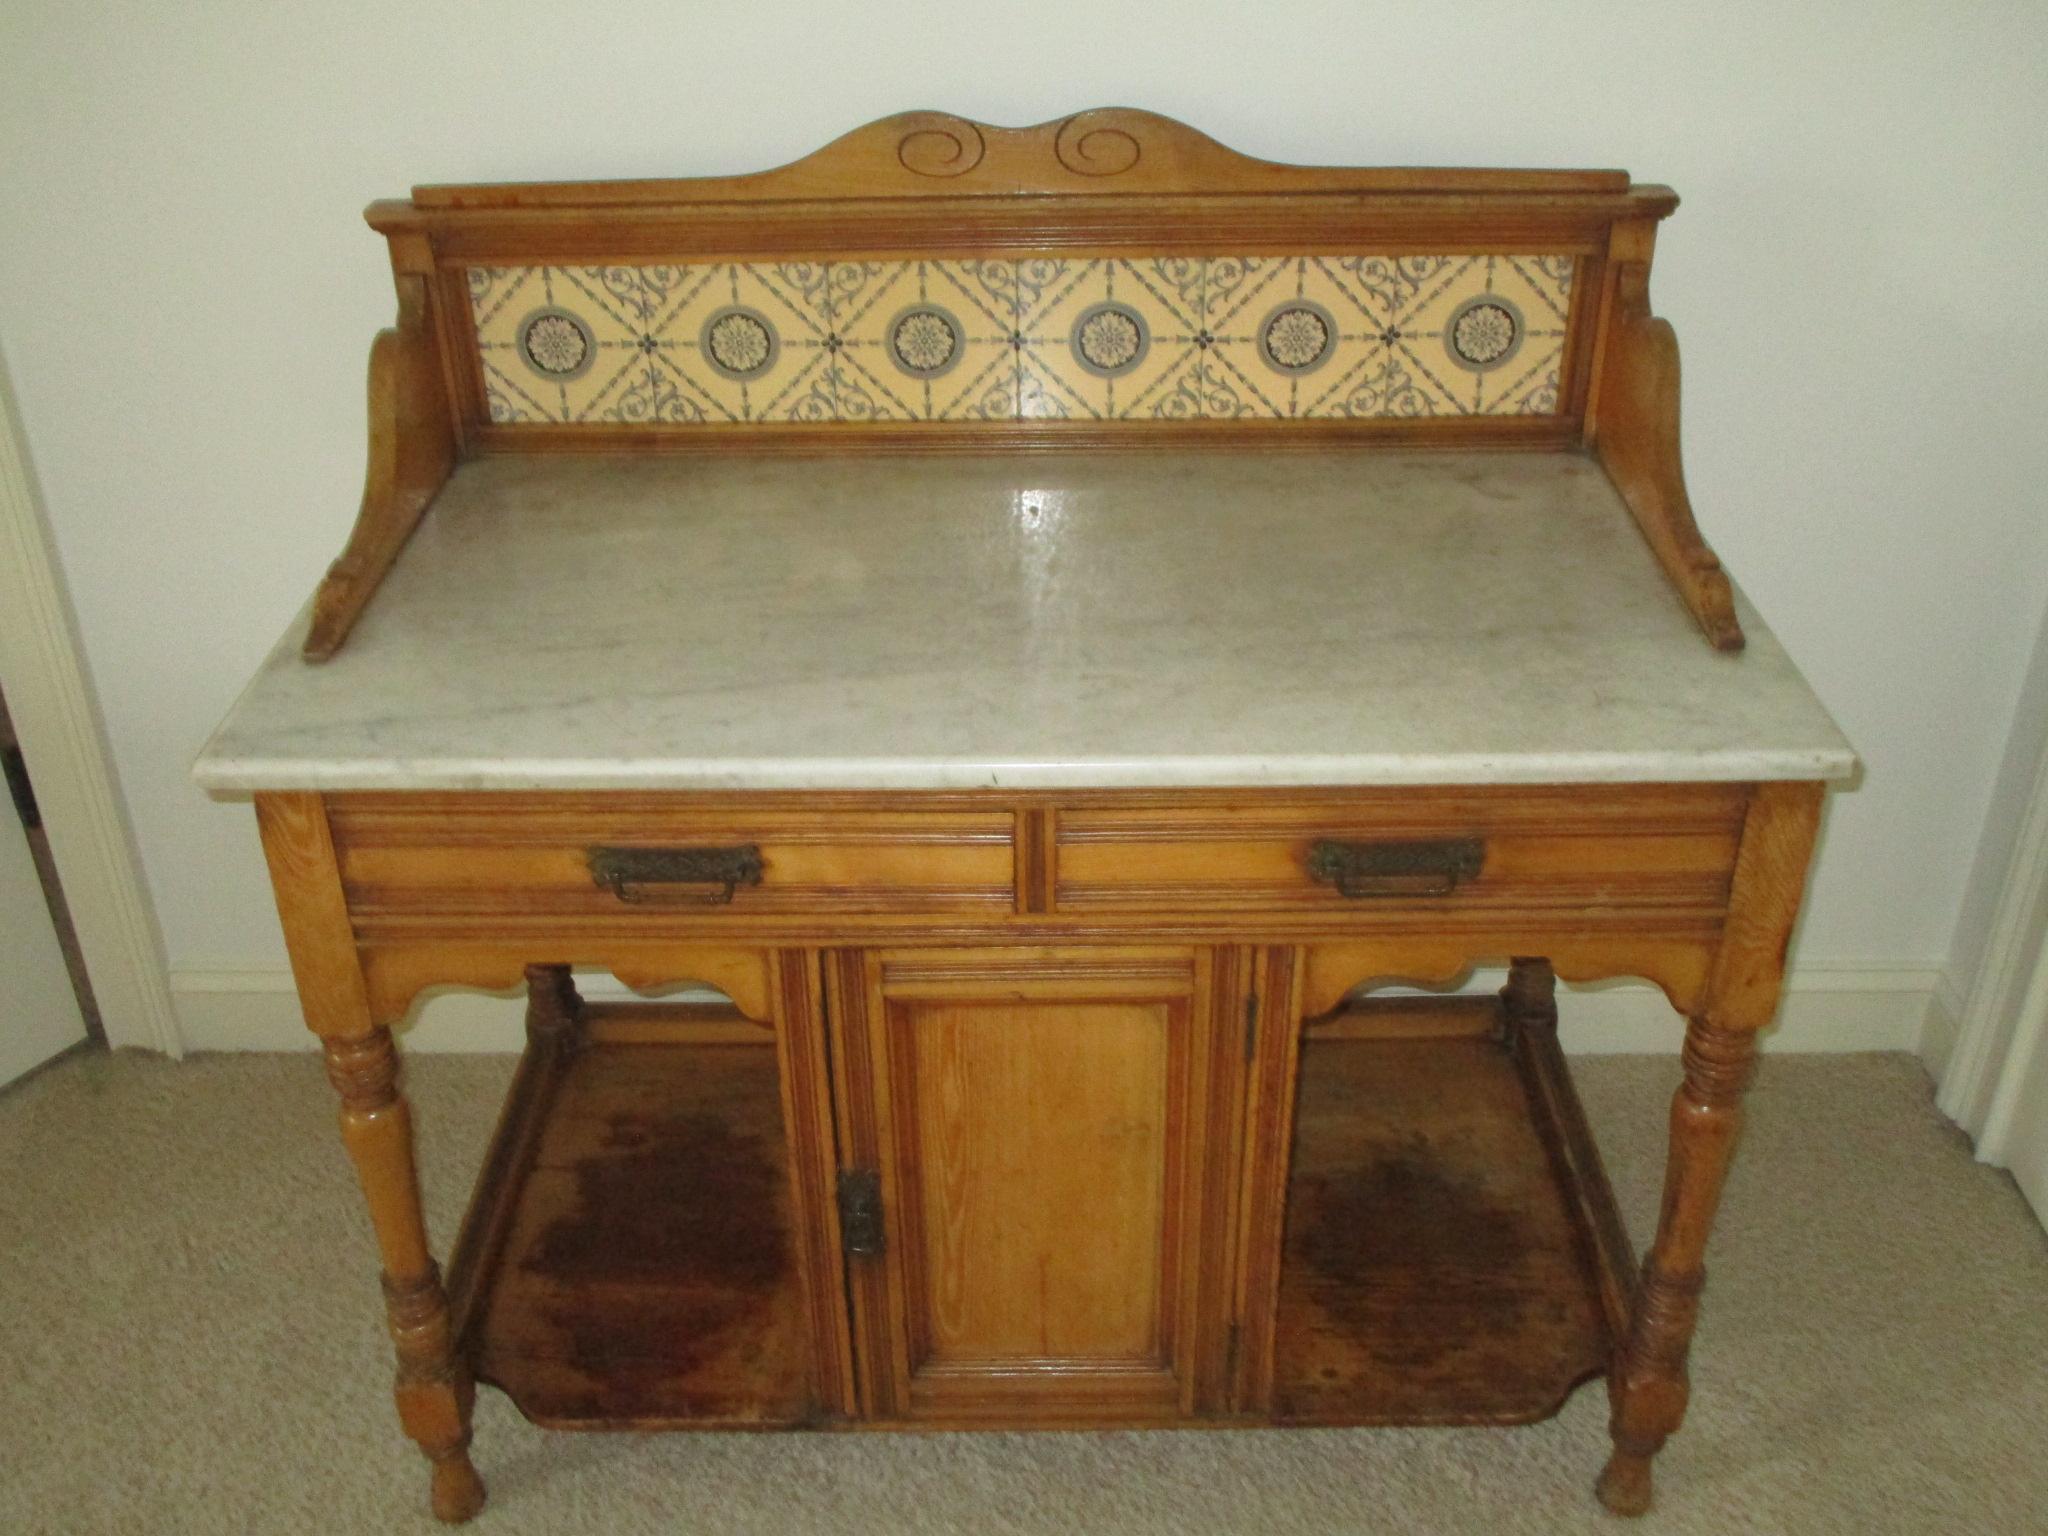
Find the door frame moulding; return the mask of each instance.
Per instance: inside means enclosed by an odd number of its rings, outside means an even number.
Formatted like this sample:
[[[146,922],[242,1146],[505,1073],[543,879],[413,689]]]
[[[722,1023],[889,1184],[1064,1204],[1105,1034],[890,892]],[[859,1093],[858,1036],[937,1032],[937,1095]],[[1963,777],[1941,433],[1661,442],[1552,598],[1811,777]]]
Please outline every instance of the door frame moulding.
[[[2000,1166],[2011,1167],[2022,1097],[2038,1057],[2048,1049],[2048,962],[2036,966],[1999,1073],[1976,1148],[1979,1159]]]
[[[183,1055],[160,934],[115,780],[69,605],[31,475],[25,438],[4,357],[0,355],[0,672],[54,859],[110,1047],[134,1046]]]
[[[1939,1087],[1937,1106],[1973,1138],[1979,1160],[2002,1164],[2010,1134],[2019,1081],[2043,1035],[2048,1035],[2048,751],[2043,751],[2037,764],[2018,838],[2001,886],[1982,963],[1969,981],[1953,1053]]]

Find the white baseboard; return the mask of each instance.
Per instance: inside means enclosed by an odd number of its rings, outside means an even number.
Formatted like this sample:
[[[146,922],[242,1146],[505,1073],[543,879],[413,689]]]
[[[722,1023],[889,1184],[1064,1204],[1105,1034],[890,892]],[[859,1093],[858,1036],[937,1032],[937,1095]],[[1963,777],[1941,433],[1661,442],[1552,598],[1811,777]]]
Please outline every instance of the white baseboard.
[[[1942,980],[1938,966],[1867,963],[1799,968],[1790,976],[1778,1022],[1764,1038],[1765,1049],[1786,1052],[1921,1051],[1924,1061]],[[183,1042],[192,1051],[311,1050],[316,1042],[302,1024],[288,970],[282,968],[180,969],[172,972],[172,986]],[[1619,982],[1565,988],[1561,1000],[1561,1043],[1571,1053],[1676,1053],[1683,1026],[1659,992],[1643,983]],[[513,1052],[522,1046],[521,997],[450,991],[431,997],[417,1010],[404,1036],[404,1049],[429,1052]],[[606,975],[578,979],[587,996],[630,996]],[[1497,974],[1476,973],[1467,990],[1487,990],[1500,985]]]
[[[1922,1064],[1937,1084],[1941,1081],[1954,1055],[1960,1034],[1960,1024],[1964,1009],[1964,994],[1953,978],[1945,972],[1940,975],[1930,996],[1917,1049]]]

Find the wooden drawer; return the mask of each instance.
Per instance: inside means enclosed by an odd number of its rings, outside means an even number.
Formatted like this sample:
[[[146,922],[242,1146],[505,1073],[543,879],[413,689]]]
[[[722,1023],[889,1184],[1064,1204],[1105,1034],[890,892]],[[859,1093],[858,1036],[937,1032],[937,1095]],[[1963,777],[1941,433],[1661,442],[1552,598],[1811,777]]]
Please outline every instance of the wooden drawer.
[[[1055,905],[1063,913],[1217,910],[1358,913],[1406,908],[1584,912],[1610,905],[1718,910],[1725,907],[1748,790],[1740,785],[1377,791],[1328,796],[1190,799],[1153,806],[1085,805],[1060,810],[1053,842]]]
[[[1015,816],[1009,808],[894,811],[830,807],[773,798],[520,794],[516,795],[341,795],[328,801],[344,889],[352,912],[611,916],[634,920],[907,912],[1002,914],[1015,903]]]

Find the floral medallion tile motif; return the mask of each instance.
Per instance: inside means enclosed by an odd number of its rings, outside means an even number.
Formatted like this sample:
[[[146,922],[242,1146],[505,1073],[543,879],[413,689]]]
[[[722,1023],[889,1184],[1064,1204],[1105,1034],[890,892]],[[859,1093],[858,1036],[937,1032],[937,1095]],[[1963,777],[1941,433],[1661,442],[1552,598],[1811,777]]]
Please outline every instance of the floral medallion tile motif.
[[[1575,263],[1569,256],[1317,256],[1293,257],[1032,258],[996,260],[734,263],[650,266],[471,268],[467,271],[485,400],[491,422],[656,425],[785,422],[1389,417],[1556,414]]]

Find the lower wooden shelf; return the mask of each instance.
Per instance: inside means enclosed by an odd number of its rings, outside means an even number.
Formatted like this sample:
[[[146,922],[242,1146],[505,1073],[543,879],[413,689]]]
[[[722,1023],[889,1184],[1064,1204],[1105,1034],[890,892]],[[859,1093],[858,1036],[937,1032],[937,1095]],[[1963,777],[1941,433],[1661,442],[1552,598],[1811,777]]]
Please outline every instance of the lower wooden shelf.
[[[1606,1365],[1629,1302],[1633,1260],[1551,1029],[1513,1024],[1495,1000],[1374,1001],[1303,1032],[1272,1341],[1270,1406],[1206,1417],[1207,1423],[1356,1424],[1507,1423],[1542,1418]],[[543,1425],[584,1428],[859,1427],[819,1408],[773,1035],[730,1012],[664,1005],[580,1006],[569,992],[561,1029],[539,1031],[522,1063],[451,1264],[449,1286],[459,1344],[478,1379],[503,1389],[527,1417]]]
[[[1461,1000],[1371,1003],[1311,1029],[1302,1044],[1274,1344],[1273,1418],[1289,1424],[1510,1423],[1546,1417],[1580,1383],[1606,1369],[1627,1284],[1627,1246],[1552,1036],[1509,1028],[1496,1001]]]
[[[477,1378],[503,1389],[530,1420],[555,1427],[790,1427],[815,1418],[773,1036],[744,1022],[710,1033],[683,1028],[669,1042],[593,1040],[558,1054],[530,1049],[451,1270],[463,1344]],[[609,1010],[590,1009],[594,1031]]]

